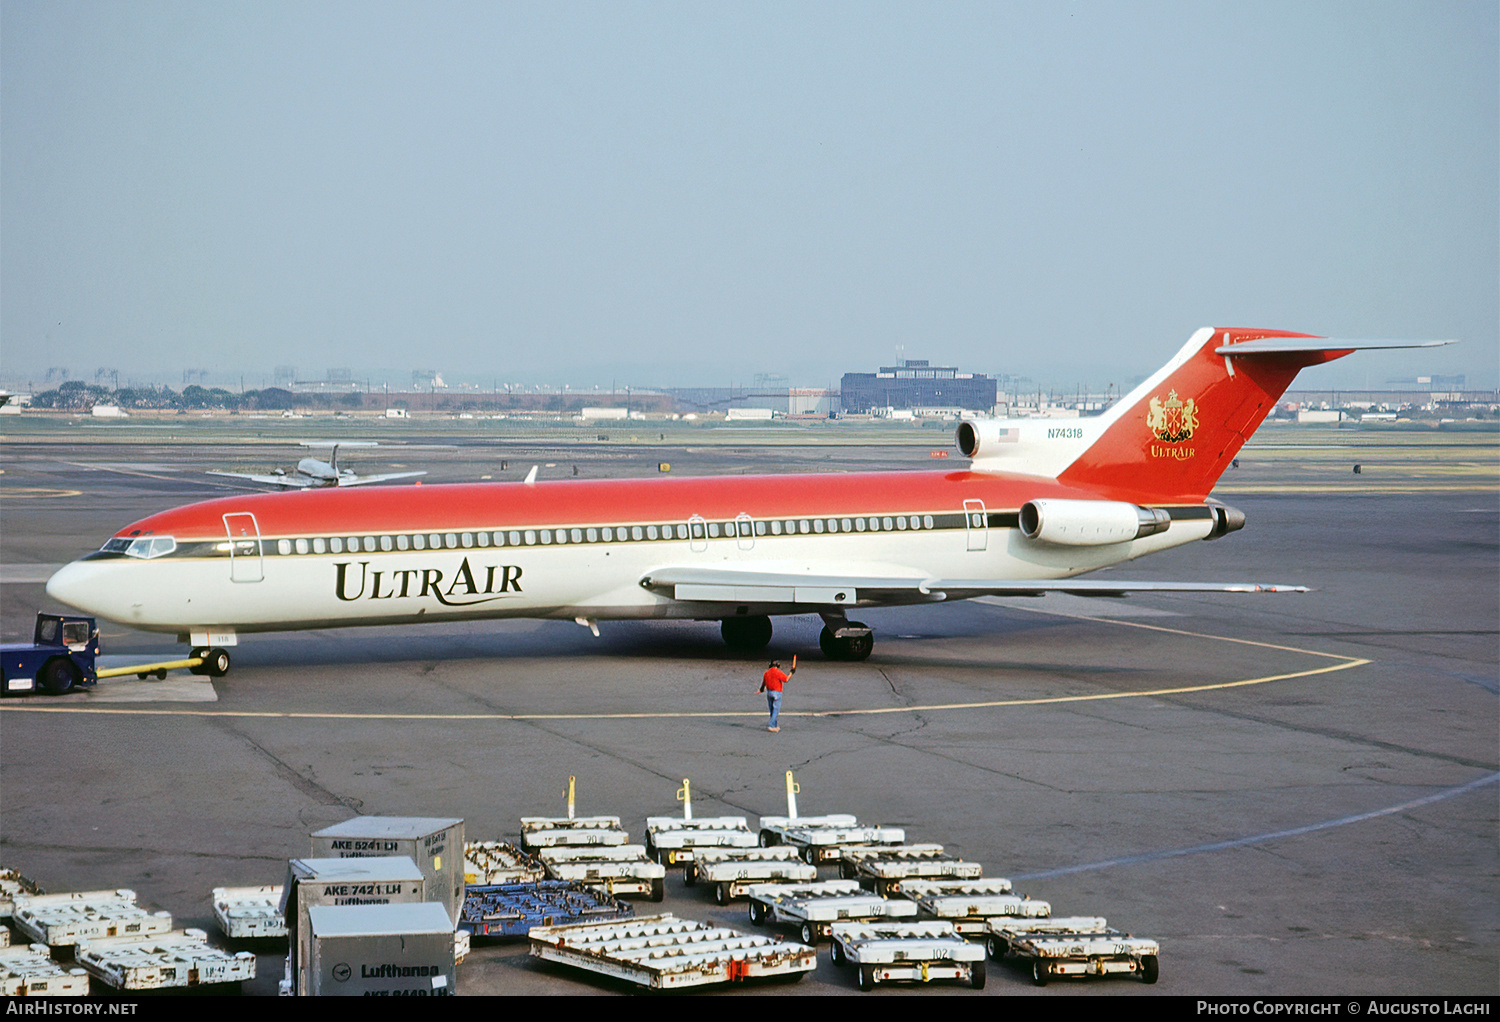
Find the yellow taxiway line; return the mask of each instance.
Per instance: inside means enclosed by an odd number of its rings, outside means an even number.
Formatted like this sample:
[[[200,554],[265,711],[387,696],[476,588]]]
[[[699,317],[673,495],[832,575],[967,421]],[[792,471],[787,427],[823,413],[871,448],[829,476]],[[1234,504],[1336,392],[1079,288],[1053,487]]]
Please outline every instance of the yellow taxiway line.
[[[1339,661],[1305,670],[1223,682],[1107,693],[889,707],[791,711],[781,715],[808,718],[880,715],[1012,707],[1158,697],[1248,687],[1342,671],[1371,664],[1365,659],[1283,645],[1108,618],[1063,614],[1068,617],[1195,638],[1225,642]],[[102,715],[290,719],[344,719],[410,721],[503,721],[661,719],[763,718],[766,711],[684,711],[596,713],[359,713],[335,712],[131,709],[79,706],[0,705],[0,712],[69,713]]]

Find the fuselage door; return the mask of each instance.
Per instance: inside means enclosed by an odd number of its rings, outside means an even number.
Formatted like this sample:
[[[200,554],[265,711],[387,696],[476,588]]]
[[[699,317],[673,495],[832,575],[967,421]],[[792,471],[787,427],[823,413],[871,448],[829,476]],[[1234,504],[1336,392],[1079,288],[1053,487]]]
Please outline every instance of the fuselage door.
[[[966,499],[964,505],[968,551],[984,551],[987,547],[987,514],[983,501],[978,499]]]
[[[263,558],[260,534],[255,517],[250,513],[232,513],[223,515],[229,542],[231,581],[238,583],[250,583],[263,581]]]

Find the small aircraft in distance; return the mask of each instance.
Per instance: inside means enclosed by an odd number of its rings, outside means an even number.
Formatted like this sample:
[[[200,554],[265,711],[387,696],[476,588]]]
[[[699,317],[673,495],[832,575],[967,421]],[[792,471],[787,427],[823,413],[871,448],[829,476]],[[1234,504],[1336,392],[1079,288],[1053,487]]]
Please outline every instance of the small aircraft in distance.
[[[210,471],[210,475],[247,479],[252,481],[290,489],[301,489],[321,487],[344,487],[366,485],[398,479],[425,475],[425,471],[392,473],[362,476],[347,468],[340,469],[338,465],[338,452],[340,447],[375,447],[380,445],[371,441],[303,441],[299,446],[313,448],[332,448],[331,455],[327,462],[311,457],[301,459],[292,474],[277,468],[272,474],[266,475]]]

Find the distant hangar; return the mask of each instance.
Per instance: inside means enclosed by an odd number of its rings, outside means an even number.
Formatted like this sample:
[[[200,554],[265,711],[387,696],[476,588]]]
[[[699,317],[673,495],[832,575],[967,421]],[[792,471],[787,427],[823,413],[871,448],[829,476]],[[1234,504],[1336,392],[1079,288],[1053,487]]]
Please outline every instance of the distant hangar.
[[[844,411],[851,413],[869,413],[872,409],[895,408],[960,408],[986,412],[995,406],[997,399],[997,381],[984,374],[961,372],[954,367],[931,366],[927,360],[903,360],[894,366],[882,367],[875,373],[845,373],[841,380],[841,404]]]

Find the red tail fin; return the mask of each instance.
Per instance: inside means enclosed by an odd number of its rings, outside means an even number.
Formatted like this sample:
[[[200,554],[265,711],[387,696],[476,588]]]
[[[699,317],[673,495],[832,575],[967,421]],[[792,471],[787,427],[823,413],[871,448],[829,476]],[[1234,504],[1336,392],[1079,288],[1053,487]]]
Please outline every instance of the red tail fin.
[[[1097,440],[1057,476],[1061,482],[1114,492],[1123,499],[1154,502],[1202,500],[1303,367],[1336,359],[1363,345],[1359,342],[1321,343],[1310,335],[1271,330],[1206,328],[1197,332],[1176,357],[1104,415],[1111,420]],[[1289,343],[1250,344],[1279,337]],[[1242,354],[1226,349],[1245,344]]]

